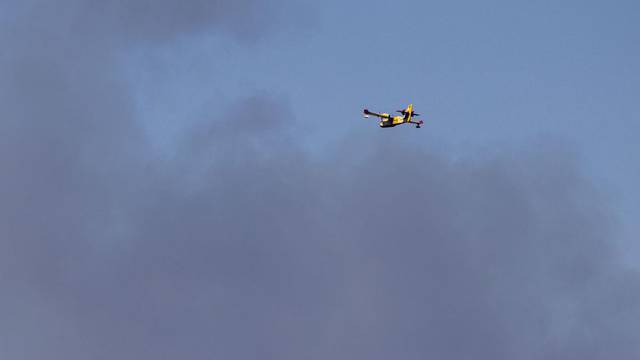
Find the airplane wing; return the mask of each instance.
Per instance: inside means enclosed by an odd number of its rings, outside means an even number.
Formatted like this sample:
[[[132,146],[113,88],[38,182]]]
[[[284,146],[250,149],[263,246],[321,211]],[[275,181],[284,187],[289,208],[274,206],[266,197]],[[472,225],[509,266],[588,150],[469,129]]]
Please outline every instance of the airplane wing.
[[[368,109],[364,109],[363,112],[366,118],[367,117],[370,115],[381,118],[386,119],[390,118],[391,116],[387,114],[381,114],[369,111]]]

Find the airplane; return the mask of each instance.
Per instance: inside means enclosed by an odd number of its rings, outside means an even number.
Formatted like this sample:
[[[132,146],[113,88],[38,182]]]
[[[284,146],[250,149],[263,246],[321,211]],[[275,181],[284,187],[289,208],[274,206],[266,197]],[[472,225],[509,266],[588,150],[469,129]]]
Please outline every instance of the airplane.
[[[364,117],[367,118],[371,115],[380,118],[379,126],[382,128],[393,127],[397,125],[408,123],[415,124],[416,128],[420,128],[423,123],[423,120],[413,120],[413,116],[417,116],[421,115],[414,112],[412,104],[409,104],[407,108],[403,110],[397,110],[397,112],[402,114],[402,116],[393,116],[389,114],[385,113],[378,113],[372,112],[367,109],[363,109]]]

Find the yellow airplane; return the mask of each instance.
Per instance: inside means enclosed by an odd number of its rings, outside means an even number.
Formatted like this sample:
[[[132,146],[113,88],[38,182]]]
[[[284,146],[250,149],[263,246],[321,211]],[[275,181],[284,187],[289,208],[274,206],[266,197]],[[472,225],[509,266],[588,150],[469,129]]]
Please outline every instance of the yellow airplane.
[[[378,113],[372,112],[367,109],[363,109],[364,117],[367,118],[371,115],[380,118],[379,126],[383,128],[392,127],[402,124],[408,123],[415,124],[416,128],[420,128],[423,123],[423,120],[413,120],[413,116],[418,116],[420,115],[414,112],[412,104],[409,104],[407,108],[403,110],[397,110],[397,112],[401,113],[401,116],[393,116],[389,114],[385,113]]]

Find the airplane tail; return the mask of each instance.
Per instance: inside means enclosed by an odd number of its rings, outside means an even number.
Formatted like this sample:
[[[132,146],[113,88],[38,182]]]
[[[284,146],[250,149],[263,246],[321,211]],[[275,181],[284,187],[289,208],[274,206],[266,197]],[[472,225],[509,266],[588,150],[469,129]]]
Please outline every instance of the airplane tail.
[[[413,105],[411,104],[410,103],[404,111],[404,113],[406,121],[410,122],[413,115]]]
[[[407,122],[411,123],[416,125],[416,128],[419,128],[425,123],[421,120],[414,120],[414,117],[420,116],[420,114],[414,113],[412,104],[409,104],[406,110],[405,111],[407,115]]]

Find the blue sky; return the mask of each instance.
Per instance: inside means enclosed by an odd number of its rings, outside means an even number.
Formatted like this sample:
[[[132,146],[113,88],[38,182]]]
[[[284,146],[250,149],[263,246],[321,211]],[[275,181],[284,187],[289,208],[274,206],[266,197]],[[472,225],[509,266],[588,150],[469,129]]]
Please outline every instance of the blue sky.
[[[19,0],[0,2],[0,286],[0,359],[324,359],[637,360],[640,353],[640,247],[637,243],[640,202],[638,155],[639,29],[636,2],[488,2],[334,1],[303,3],[290,0]],[[412,101],[426,126],[380,129],[373,119],[362,119],[362,108],[392,113]]]
[[[357,132],[373,133],[380,130],[359,116],[363,107],[390,112],[411,101],[428,124],[419,132],[409,128],[395,129],[393,135],[422,148],[436,147],[457,157],[510,144],[528,143],[549,137],[574,147],[589,175],[608,197],[623,226],[621,236],[626,242],[623,248],[640,257],[640,247],[634,244],[640,229],[636,222],[640,215],[640,168],[637,164],[639,123],[638,96],[640,92],[640,30],[636,17],[640,6],[631,1],[606,2],[602,1],[525,2],[499,1],[480,2],[366,1],[327,1],[320,4],[297,5],[302,13],[282,8],[272,20],[279,24],[278,30],[259,39],[239,42],[227,33],[212,32],[186,36],[158,45],[131,49],[123,58],[128,79],[135,90],[138,112],[153,140],[170,153],[172,141],[188,126],[204,116],[204,108],[236,102],[248,93],[263,93],[284,97],[293,110],[290,129],[314,155],[320,157],[334,145]]]

